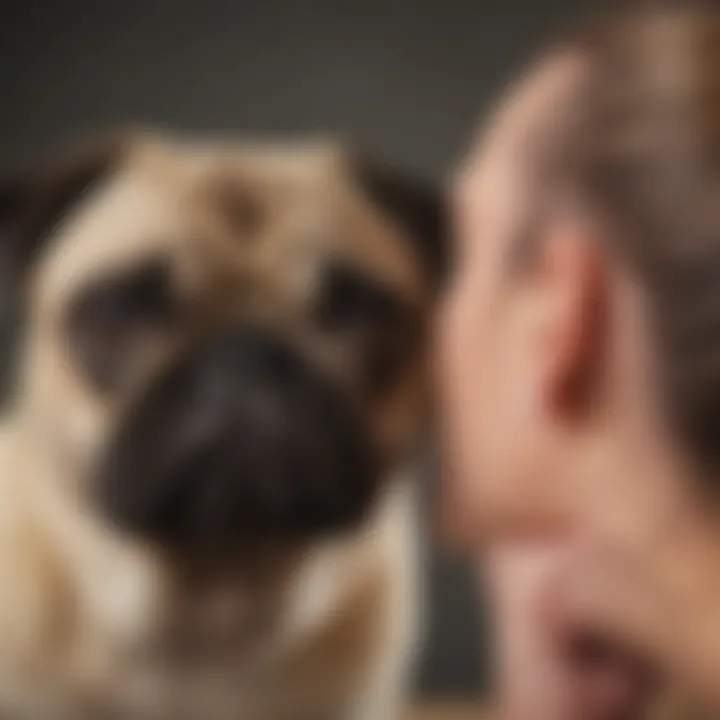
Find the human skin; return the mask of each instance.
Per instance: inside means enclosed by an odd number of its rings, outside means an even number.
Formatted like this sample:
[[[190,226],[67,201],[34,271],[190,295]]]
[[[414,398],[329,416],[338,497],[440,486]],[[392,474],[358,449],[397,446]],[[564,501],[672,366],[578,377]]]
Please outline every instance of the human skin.
[[[533,266],[518,273],[511,268],[514,245],[529,221],[539,189],[533,164],[539,145],[561,132],[561,115],[572,110],[575,94],[587,71],[586,59],[574,51],[549,55],[506,95],[457,175],[452,195],[457,261],[441,320],[438,346],[446,462],[444,515],[455,537],[478,554],[494,601],[499,651],[499,713],[514,720],[570,720],[641,716],[648,686],[635,654],[708,699],[708,680],[720,664],[713,656],[720,643],[702,639],[720,627],[720,567],[717,532],[685,482],[685,470],[662,419],[653,380],[656,371],[643,296],[630,272],[601,247],[602,229],[588,215],[556,198],[532,229],[539,243]],[[579,673],[576,658],[568,655],[568,640],[588,632],[628,650],[626,654],[602,653]],[[640,583],[641,571],[656,575]]]
[[[548,621],[545,603],[549,579],[553,578],[558,568],[566,564],[572,545],[564,543],[557,544],[517,541],[503,543],[482,557],[480,572],[495,608],[494,621],[498,651],[497,662],[497,690],[498,712],[502,718],[528,718],[554,720],[574,719],[591,720],[640,717],[649,700],[655,680],[645,664],[608,644],[581,634],[560,635],[553,623]]]

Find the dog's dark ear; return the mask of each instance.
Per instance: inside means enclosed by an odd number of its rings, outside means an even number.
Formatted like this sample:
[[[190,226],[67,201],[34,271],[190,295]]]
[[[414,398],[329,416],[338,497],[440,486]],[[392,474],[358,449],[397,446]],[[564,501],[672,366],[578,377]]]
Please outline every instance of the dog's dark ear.
[[[403,226],[413,241],[431,280],[436,288],[441,284],[447,271],[448,257],[446,208],[441,190],[416,176],[383,165],[363,156],[356,156],[354,160],[354,171],[361,187],[370,199],[377,204]]]
[[[78,146],[50,160],[0,178],[0,282],[4,291],[20,288],[45,239],[61,217],[64,211],[95,182],[114,166],[126,145],[127,137],[125,133],[113,133]]]

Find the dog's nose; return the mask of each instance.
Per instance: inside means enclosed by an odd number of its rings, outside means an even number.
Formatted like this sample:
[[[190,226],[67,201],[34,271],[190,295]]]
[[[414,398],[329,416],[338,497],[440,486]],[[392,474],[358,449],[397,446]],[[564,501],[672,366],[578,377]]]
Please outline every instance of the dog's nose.
[[[307,535],[341,528],[362,519],[374,495],[377,474],[365,426],[347,398],[323,374],[280,338],[256,328],[233,328],[216,334],[187,353],[164,373],[123,419],[102,466],[97,482],[103,504],[124,527],[171,542],[227,541],[251,535]]]
[[[199,348],[199,353],[202,357],[199,362],[207,365],[209,371],[234,376],[250,373],[263,380],[277,382],[283,385],[291,383],[310,371],[306,360],[286,342],[273,335],[270,331],[251,326],[241,327],[220,331],[213,335],[205,345]]]

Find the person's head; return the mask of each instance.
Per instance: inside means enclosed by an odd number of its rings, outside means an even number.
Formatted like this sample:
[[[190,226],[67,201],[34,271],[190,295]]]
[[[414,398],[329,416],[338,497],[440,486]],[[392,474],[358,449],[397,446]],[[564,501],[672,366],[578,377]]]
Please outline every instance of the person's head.
[[[457,263],[443,315],[441,361],[448,446],[450,511],[456,531],[484,514],[500,513],[519,488],[542,499],[543,489],[565,474],[591,472],[597,459],[617,464],[620,456],[642,462],[657,458],[689,468],[699,487],[711,488],[720,466],[720,4],[647,4],[615,14],[582,35],[557,47],[509,94],[458,175],[454,191]]]

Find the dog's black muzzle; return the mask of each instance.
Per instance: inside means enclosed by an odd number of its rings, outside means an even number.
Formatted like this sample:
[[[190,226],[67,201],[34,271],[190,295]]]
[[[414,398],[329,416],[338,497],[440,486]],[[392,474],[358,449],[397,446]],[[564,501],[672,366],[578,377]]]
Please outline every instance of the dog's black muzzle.
[[[243,329],[224,332],[182,357],[163,373],[126,415],[101,462],[95,487],[101,504],[111,520],[125,530],[165,543],[197,545],[224,543],[256,538],[299,538],[343,529],[361,520],[372,502],[378,479],[366,430],[345,395],[290,347],[259,330]]]

